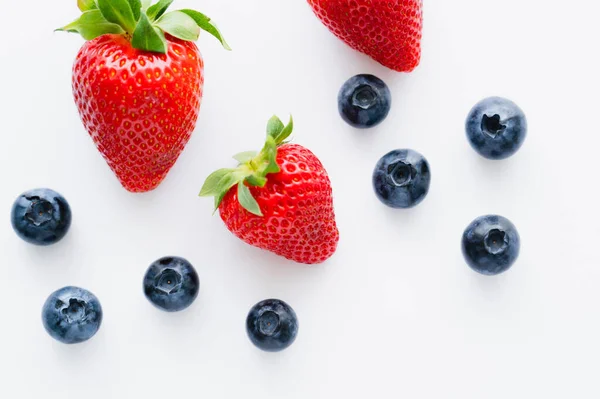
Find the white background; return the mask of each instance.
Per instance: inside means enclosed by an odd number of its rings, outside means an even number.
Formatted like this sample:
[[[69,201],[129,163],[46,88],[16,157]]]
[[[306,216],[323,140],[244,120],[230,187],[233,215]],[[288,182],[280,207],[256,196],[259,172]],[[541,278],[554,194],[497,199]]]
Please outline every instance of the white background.
[[[235,51],[226,53],[207,33],[198,41],[206,63],[205,96],[195,134],[165,182],[153,193],[132,195],[120,187],[80,123],[70,90],[70,69],[82,38],[52,31],[79,15],[74,1],[2,1],[0,65],[0,170],[2,174],[0,206],[5,216],[0,228],[0,396],[4,398],[314,398],[599,398],[598,369],[600,354],[600,242],[598,194],[600,60],[598,49],[600,7],[596,1],[426,0],[422,65],[411,75],[394,73],[347,47],[322,26],[304,0],[234,0],[176,1],[173,6],[198,8],[216,21]],[[211,200],[196,197],[205,177],[216,168],[232,165],[231,154],[262,147],[265,123],[274,112],[285,119],[291,111],[296,121],[295,141],[312,149],[328,169],[333,185],[341,241],[336,255],[323,266],[303,267],[241,243],[226,230],[218,216],[212,216]],[[505,96],[520,104],[529,119],[529,136],[517,156],[502,162],[485,161],[470,148],[464,136],[464,118],[473,104],[489,95]],[[476,216],[496,212],[514,221],[522,237],[522,252],[517,264],[506,274],[492,278],[477,275],[465,265],[459,248],[462,231]],[[406,211],[386,209],[371,191],[371,172],[379,157],[394,148],[414,148],[430,160],[434,180],[428,198],[417,208]],[[64,194],[72,206],[75,221],[63,243],[39,249],[19,240],[8,223],[11,204],[20,193],[33,187],[50,187]],[[94,291],[102,303],[106,317],[99,333],[85,345],[65,346],[53,341],[42,328],[40,310],[48,294],[64,285],[78,285]],[[166,254],[186,257],[198,268],[202,286],[197,303],[181,314],[160,313],[147,302],[141,290],[142,277],[150,262]],[[393,108],[386,122],[371,131],[353,131],[337,114],[336,95],[344,80],[357,73],[372,73],[387,81],[393,94]],[[269,297],[283,298],[295,308],[300,320],[299,338],[290,349],[278,354],[265,354],[251,346],[244,329],[245,317],[252,304]]]

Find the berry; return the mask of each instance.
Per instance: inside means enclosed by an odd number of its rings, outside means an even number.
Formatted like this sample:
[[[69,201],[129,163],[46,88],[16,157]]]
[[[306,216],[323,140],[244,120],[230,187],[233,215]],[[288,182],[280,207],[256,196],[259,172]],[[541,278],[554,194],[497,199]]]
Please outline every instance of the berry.
[[[385,1],[380,0],[307,0],[317,16],[329,30],[351,47],[369,56],[385,66],[394,70],[402,72],[410,72],[419,64],[421,53],[422,21],[422,0]]]
[[[477,218],[468,226],[463,235],[462,240],[462,252],[469,266],[475,271],[485,275],[496,275],[507,271],[514,263],[519,255],[520,247],[520,237],[514,225],[507,219],[501,216],[493,215],[488,215]]]
[[[373,186],[376,194],[380,201],[386,205],[393,208],[410,208],[415,206],[421,202],[426,196],[429,190],[431,178],[431,174],[429,165],[426,159],[418,152],[408,149],[401,149],[392,151],[383,156],[378,162],[373,173]]]
[[[185,259],[178,257],[164,257],[152,263],[145,275],[143,285],[144,292],[148,300],[158,308],[170,312],[180,311],[190,306],[198,296],[200,284],[198,274],[191,264]]]
[[[207,178],[200,195],[215,197],[215,204],[227,228],[235,235],[249,244],[272,252],[300,263],[314,264],[323,262],[333,255],[337,247],[339,236],[334,213],[331,183],[325,169],[317,157],[305,147],[295,144],[286,144],[285,139],[292,133],[293,121],[286,126],[276,117],[269,120],[266,144],[260,153],[250,152],[238,154],[235,158],[240,163],[236,169],[220,169]]]
[[[51,294],[46,301],[43,307],[42,316],[43,325],[50,336],[59,341],[66,344],[71,344],[80,343],[88,340],[94,336],[100,327],[103,316],[102,308],[97,298],[90,292],[81,288],[69,286],[61,289]]]
[[[270,299],[259,302],[251,309],[247,317],[246,324],[247,333],[250,339],[255,346],[262,350],[270,352],[276,352],[281,351],[287,348],[295,341],[298,331],[298,322],[297,317],[293,309],[286,303],[280,300],[274,299]]]
[[[201,28],[208,31],[220,40],[224,47],[229,48],[209,18],[193,10],[184,10],[165,13],[171,2],[162,1],[143,11],[140,2],[129,1],[105,0],[100,2],[81,3],[83,14],[79,19],[61,29],[70,32],[79,32],[87,41],[79,51],[73,67],[72,90],[81,119],[97,148],[124,187],[131,192],[144,192],[152,190],[160,184],[179,157],[195,128],[203,92],[204,74],[202,57],[193,41],[197,39]],[[119,9],[118,15],[113,9]]]
[[[498,97],[489,97],[476,104],[470,112],[466,121],[466,133],[471,146],[482,156],[489,159],[498,160],[507,158],[517,152],[522,145],[527,135],[527,121],[523,112],[513,101]]]
[[[71,225],[72,215],[70,207],[65,198],[55,191],[48,189],[34,189],[20,195],[13,204],[11,215],[12,226],[19,237],[32,244],[44,246],[53,244],[61,240],[67,233]]]
[[[341,116],[347,123],[356,128],[367,128],[375,126],[382,122],[387,116],[389,112],[391,104],[391,94],[386,84],[380,79],[372,75],[361,74],[350,78],[342,87],[338,96],[338,108]]]

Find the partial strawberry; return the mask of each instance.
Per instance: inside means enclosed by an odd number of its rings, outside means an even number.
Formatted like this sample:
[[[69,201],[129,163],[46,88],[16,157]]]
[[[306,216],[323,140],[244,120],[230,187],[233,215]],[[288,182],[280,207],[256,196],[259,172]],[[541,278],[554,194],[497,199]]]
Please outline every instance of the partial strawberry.
[[[194,130],[203,94],[204,66],[202,57],[193,41],[197,40],[201,29],[216,37],[227,50],[229,47],[216,27],[208,17],[194,10],[166,11],[174,0],[161,0],[150,6],[150,1],[130,0],[77,0],[82,13],[80,18],[59,30],[78,33],[87,41],[80,50],[73,67],[72,86],[74,96],[83,124],[101,153],[124,187],[131,192],[144,192],[152,190],[160,184],[180,155]]]
[[[315,13],[324,24],[338,37],[354,49],[364,53],[390,69],[402,72],[410,72],[419,65],[421,53],[422,21],[422,0],[307,0]]]
[[[276,116],[268,122],[266,143],[260,152],[244,152],[233,157],[240,163],[235,169],[220,169],[207,178],[199,196],[215,196],[215,207],[229,230],[248,244],[270,251],[299,263],[312,264],[322,263],[335,253],[339,239],[334,212],[331,183],[326,171],[317,157],[305,147],[284,141],[292,134],[293,124],[292,118],[286,127]]]

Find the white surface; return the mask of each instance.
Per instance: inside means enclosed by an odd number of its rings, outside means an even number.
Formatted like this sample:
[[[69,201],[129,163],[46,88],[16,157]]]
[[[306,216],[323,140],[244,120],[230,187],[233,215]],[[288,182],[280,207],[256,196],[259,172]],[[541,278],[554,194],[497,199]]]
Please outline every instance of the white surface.
[[[82,39],[51,30],[77,17],[75,1],[2,1],[0,97],[2,183],[0,205],[5,218],[0,227],[1,275],[0,385],[3,398],[313,398],[598,398],[597,365],[600,354],[600,278],[598,188],[599,102],[598,3],[587,0],[559,1],[425,0],[425,26],[422,65],[411,75],[393,73],[346,47],[321,26],[304,0],[234,0],[176,1],[174,7],[196,7],[214,18],[235,50],[228,54],[206,34],[198,41],[206,61],[205,97],[195,134],[165,182],[153,193],[132,196],[120,187],[80,123],[70,92],[70,67]],[[275,112],[285,119],[290,111],[296,119],[295,141],[311,148],[323,160],[332,180],[341,239],[337,255],[322,267],[303,267],[247,246],[232,236],[211,212],[211,200],[196,197],[204,178],[214,169],[233,164],[229,157],[239,151],[261,148],[266,120]],[[462,126],[471,105],[487,95],[507,96],[519,104],[529,117],[529,137],[518,155],[504,162],[484,161],[468,146]],[[462,231],[473,218],[486,213],[501,213],[516,223],[522,238],[522,255],[511,271],[494,279],[478,276],[464,264],[459,244]],[[381,205],[371,191],[371,170],[384,152],[401,147],[415,148],[429,159],[434,177],[428,198],[413,211],[393,211]],[[65,241],[53,247],[37,248],[20,241],[9,226],[9,210],[16,195],[39,185],[62,191],[72,206],[75,221]],[[68,347],[54,342],[44,331],[40,319],[41,306],[50,292],[70,283],[90,289],[101,299],[106,318],[97,337],[82,345]],[[201,278],[201,294],[193,307],[180,314],[160,313],[145,300],[140,285],[148,264],[165,254],[185,256],[196,266]],[[381,76],[391,87],[394,102],[389,119],[373,131],[353,131],[337,115],[336,93],[347,77],[364,72]],[[269,296],[284,299],[294,307],[300,319],[299,339],[287,352],[266,355],[253,347],[245,335],[244,320],[251,305]]]

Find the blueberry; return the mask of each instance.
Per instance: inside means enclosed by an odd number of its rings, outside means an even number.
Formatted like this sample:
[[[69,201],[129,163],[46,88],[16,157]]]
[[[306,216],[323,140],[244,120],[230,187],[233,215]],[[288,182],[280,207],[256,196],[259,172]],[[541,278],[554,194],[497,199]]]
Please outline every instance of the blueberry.
[[[71,344],[80,343],[88,340],[94,336],[100,327],[103,316],[102,308],[97,298],[90,292],[81,288],[69,286],[61,289],[51,294],[46,301],[43,307],[42,316],[43,325],[48,333],[55,339],[66,344]]]
[[[185,259],[178,257],[164,257],[151,264],[146,273],[144,278],[143,285],[144,293],[150,302],[160,309],[170,312],[176,312],[185,309],[191,305],[198,296],[200,284],[198,274],[190,262]]]
[[[507,219],[501,216],[493,215],[488,215],[477,218],[468,226],[463,235],[462,240],[462,248],[463,254],[469,266],[474,270],[485,275],[496,275],[506,271],[513,265],[519,255],[520,247],[520,237],[514,225]]]
[[[410,208],[415,206],[423,200],[429,191],[431,176],[430,168],[426,159],[418,152],[408,149],[399,149],[388,153],[380,159],[375,168],[372,179],[375,192],[380,201],[386,205],[393,208]]]
[[[338,95],[338,108],[341,116],[347,123],[356,128],[369,128],[377,125],[383,121],[388,115],[391,105],[391,94],[389,89],[385,83],[380,79],[372,75],[361,74],[350,78],[342,87]]]
[[[489,97],[476,104],[470,112],[466,122],[466,133],[471,146],[483,157],[496,160],[507,158],[516,153],[523,143],[527,134],[527,121],[523,112],[513,101],[498,97]]]
[[[253,344],[262,350],[270,352],[277,352],[285,349],[291,345],[295,340],[298,332],[298,322],[297,317],[293,309],[286,303],[280,300],[274,299],[269,299],[260,302],[251,309],[246,320],[246,329],[249,337]]]
[[[61,240],[66,234],[71,224],[72,215],[69,205],[63,196],[53,190],[47,189],[34,189],[20,195],[13,204],[11,215],[12,226],[19,237],[32,244],[44,246],[53,244]]]

